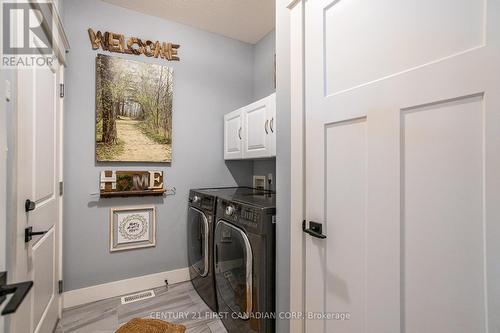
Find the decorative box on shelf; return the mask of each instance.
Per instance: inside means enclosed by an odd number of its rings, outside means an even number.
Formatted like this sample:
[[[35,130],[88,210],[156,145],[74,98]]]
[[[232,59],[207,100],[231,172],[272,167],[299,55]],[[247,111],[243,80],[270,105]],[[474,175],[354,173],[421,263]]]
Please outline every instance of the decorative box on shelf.
[[[100,173],[100,197],[104,198],[117,197],[142,196],[161,196],[165,193],[163,177],[163,171],[117,171],[107,170]]]

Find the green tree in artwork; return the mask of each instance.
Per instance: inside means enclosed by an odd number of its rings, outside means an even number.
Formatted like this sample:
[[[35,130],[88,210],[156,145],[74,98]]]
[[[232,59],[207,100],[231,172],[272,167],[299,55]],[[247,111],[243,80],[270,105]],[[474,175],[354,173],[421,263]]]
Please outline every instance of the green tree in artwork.
[[[171,162],[173,81],[172,71],[169,67],[126,60],[119,58],[102,55],[98,55],[96,62],[96,156],[98,161],[132,161],[155,162]]]

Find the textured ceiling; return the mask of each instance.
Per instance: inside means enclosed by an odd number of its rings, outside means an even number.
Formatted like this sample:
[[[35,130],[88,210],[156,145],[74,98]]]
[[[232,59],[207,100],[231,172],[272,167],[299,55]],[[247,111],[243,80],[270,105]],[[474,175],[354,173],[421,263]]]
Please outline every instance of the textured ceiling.
[[[143,13],[167,19],[249,43],[254,44],[257,42],[269,32],[273,30],[275,25],[275,0],[138,0],[103,0],[105,2]]]

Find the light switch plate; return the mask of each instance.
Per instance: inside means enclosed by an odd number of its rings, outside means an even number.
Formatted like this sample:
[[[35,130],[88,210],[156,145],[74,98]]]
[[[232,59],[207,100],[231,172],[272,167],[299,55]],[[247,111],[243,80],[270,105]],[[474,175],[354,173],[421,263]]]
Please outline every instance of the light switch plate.
[[[11,98],[11,82],[9,80],[5,80],[5,98],[7,102],[10,102]]]

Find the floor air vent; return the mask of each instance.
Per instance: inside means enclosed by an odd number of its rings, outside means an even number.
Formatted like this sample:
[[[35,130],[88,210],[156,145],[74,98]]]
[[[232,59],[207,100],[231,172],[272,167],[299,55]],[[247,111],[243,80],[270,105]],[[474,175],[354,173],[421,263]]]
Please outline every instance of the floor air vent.
[[[121,297],[121,304],[127,304],[131,303],[150,298],[155,297],[155,294],[153,290],[149,290],[145,291]]]

